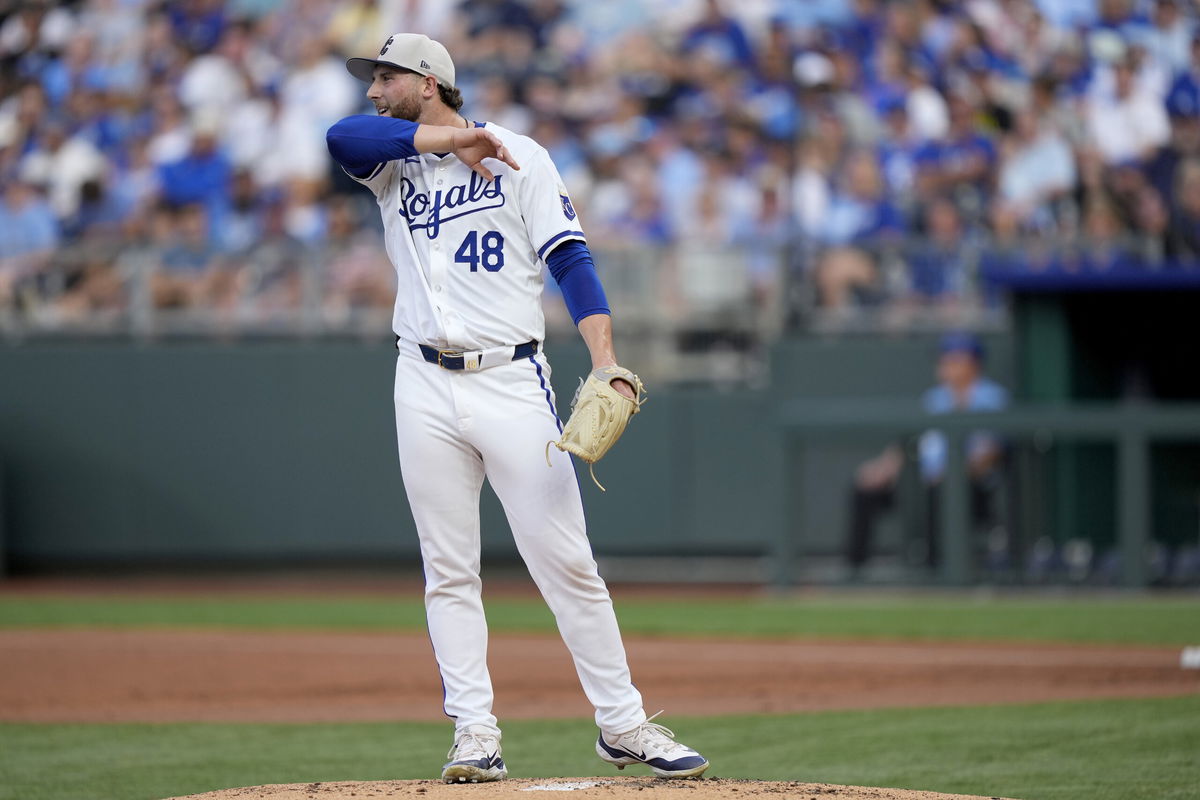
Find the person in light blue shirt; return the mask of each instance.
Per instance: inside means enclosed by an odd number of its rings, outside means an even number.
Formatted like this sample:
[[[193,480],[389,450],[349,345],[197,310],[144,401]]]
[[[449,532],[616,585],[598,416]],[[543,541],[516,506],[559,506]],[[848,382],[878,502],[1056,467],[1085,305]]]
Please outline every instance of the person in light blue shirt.
[[[50,206],[32,185],[6,176],[0,202],[0,310],[8,307],[20,292],[21,285],[30,283],[48,264],[60,241],[59,223]]]
[[[984,350],[977,337],[964,333],[950,333],[942,338],[936,369],[938,384],[924,392],[921,406],[931,415],[963,411],[999,411],[1008,406],[1008,391],[983,374]],[[850,496],[850,521],[847,539],[847,559],[851,570],[857,573],[868,560],[874,527],[879,517],[895,505],[896,491],[904,461],[902,447],[895,443],[857,469]],[[990,518],[990,490],[1004,451],[1003,442],[995,434],[977,430],[967,437],[967,466],[970,485],[970,508],[972,520],[977,524]],[[945,434],[929,429],[919,439],[917,451],[920,476],[927,491],[929,506],[927,517],[925,562],[931,567],[937,564],[939,486],[946,470],[947,447]]]

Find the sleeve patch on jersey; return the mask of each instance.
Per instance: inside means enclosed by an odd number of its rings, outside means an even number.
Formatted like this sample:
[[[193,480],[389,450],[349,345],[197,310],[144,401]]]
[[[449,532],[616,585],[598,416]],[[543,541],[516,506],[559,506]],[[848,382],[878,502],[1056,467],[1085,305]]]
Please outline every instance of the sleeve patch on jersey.
[[[570,199],[568,195],[565,192],[560,194],[560,198],[564,215],[569,221],[573,221],[577,216]]]

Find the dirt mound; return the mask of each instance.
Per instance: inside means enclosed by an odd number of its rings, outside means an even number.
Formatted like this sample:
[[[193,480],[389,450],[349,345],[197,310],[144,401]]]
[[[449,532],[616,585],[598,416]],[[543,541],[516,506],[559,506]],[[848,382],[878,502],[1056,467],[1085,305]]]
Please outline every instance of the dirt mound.
[[[339,800],[346,798],[417,798],[423,800],[493,800],[497,798],[536,798],[536,792],[571,792],[571,798],[601,798],[605,800],[622,800],[635,797],[639,800],[709,800],[713,798],[749,798],[775,796],[821,800],[975,800],[979,797],[920,791],[793,782],[754,781],[715,778],[695,780],[666,780],[647,777],[622,778],[554,778],[511,780],[485,784],[450,785],[430,780],[408,781],[337,782],[274,785],[229,789],[170,800]]]

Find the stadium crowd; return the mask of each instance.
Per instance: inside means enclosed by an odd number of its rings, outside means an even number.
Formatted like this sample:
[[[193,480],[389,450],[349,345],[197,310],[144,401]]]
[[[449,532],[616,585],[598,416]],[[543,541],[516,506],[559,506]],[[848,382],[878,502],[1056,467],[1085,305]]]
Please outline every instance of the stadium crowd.
[[[229,320],[264,320],[315,307],[327,323],[390,308],[392,281],[371,197],[332,166],[324,145],[325,128],[345,114],[373,111],[342,64],[349,55],[372,55],[391,32],[416,29],[444,41],[454,56],[468,116],[530,134],[550,150],[585,220],[600,266],[624,252],[657,254],[637,261],[657,304],[683,312],[706,292],[764,309],[778,302],[784,287],[803,286],[813,307],[835,312],[867,307],[952,314],[1001,302],[981,277],[990,260],[1030,270],[1182,269],[1200,256],[1200,52],[1195,5],[1175,0],[605,0],[74,0],[23,0],[0,12],[0,309],[13,318],[62,322],[125,318],[136,309],[200,310]]]

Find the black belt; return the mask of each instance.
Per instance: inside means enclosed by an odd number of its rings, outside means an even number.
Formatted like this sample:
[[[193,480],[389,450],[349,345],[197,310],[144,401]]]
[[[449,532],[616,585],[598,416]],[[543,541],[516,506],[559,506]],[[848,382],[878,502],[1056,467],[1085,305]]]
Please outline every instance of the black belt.
[[[466,353],[477,357],[482,351],[466,351],[459,349],[440,349],[422,344],[417,344],[423,357],[428,362],[449,370],[463,370],[467,365]],[[513,348],[512,361],[530,357],[538,352],[539,344],[535,339],[523,344],[518,345]],[[474,364],[471,369],[478,368]]]

